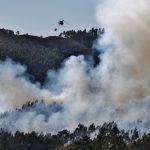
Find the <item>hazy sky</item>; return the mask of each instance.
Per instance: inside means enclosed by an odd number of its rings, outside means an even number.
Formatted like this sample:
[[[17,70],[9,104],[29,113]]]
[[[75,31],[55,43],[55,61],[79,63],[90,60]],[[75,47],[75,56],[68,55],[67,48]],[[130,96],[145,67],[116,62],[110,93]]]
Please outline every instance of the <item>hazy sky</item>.
[[[43,35],[45,36],[57,34],[62,31],[64,30],[71,29],[81,29],[86,28],[88,29],[92,27],[98,27],[95,17],[95,12],[97,1],[98,0],[0,0],[0,27],[3,28],[11,29],[15,31],[19,30],[21,33],[25,33],[37,35]],[[59,28],[59,31],[55,32],[54,33],[54,28],[58,26],[57,22],[61,18],[62,18],[71,24],[71,26],[66,25],[62,28]]]

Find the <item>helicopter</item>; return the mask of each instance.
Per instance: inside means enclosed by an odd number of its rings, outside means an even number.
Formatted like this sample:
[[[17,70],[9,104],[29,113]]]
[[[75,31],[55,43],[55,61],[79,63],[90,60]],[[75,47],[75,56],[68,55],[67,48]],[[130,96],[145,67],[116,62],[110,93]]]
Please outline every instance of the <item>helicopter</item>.
[[[60,26],[64,26],[62,25],[66,24],[70,26],[71,26],[68,22],[63,19],[60,19],[58,22],[59,27]],[[55,31],[59,30],[58,29],[58,27],[53,30]]]
[[[62,19],[58,21],[58,24],[61,26],[63,26],[65,21]]]

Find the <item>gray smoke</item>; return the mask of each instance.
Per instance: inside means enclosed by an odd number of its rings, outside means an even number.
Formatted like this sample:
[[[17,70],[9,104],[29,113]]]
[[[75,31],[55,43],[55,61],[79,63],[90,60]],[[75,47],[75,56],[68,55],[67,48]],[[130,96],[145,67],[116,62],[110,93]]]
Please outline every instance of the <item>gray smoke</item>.
[[[117,94],[113,94],[114,100],[119,102],[123,102],[137,100],[142,100],[150,95],[150,29],[149,31],[150,23],[150,8],[149,10],[150,2],[147,0],[139,0],[138,2],[135,0],[121,0],[117,1],[113,0],[107,0],[98,6],[98,10],[97,17],[99,22],[110,30],[108,32],[102,41],[104,45],[108,47],[110,44],[110,47],[105,51],[104,58],[105,59],[109,60],[109,69],[105,73],[108,77],[107,82],[109,79],[113,80],[114,84],[111,84],[113,92],[118,91]],[[113,69],[113,73],[111,76],[109,73],[110,69]],[[106,63],[104,61],[104,68]],[[114,47],[111,46],[114,45]]]
[[[97,17],[99,24],[106,28],[106,32],[103,38],[99,39],[97,46],[99,50],[103,51],[100,65],[94,68],[81,56],[75,57],[74,55],[64,62],[64,66],[57,72],[52,70],[49,71],[46,85],[42,86],[38,83],[34,84],[25,78],[24,74],[26,70],[24,67],[9,60],[0,63],[0,108],[1,112],[19,107],[28,100],[33,101],[36,99],[41,100],[41,99],[45,100],[47,104],[57,103],[62,107],[57,112],[54,107],[53,111],[49,111],[49,107],[38,106],[32,110],[28,111],[8,113],[5,117],[1,117],[0,122],[0,127],[14,131],[18,130],[26,132],[32,131],[34,130],[38,132],[50,132],[54,133],[64,128],[73,129],[79,123],[83,123],[86,125],[93,123],[99,124],[111,121],[116,121],[119,125],[121,127],[128,129],[138,127],[143,131],[150,131],[150,113],[149,109],[150,105],[150,43],[150,32],[149,28],[150,24],[150,2],[147,0],[117,0],[106,0],[104,1],[99,1],[99,5],[97,9]],[[48,113],[39,113],[42,109]]]

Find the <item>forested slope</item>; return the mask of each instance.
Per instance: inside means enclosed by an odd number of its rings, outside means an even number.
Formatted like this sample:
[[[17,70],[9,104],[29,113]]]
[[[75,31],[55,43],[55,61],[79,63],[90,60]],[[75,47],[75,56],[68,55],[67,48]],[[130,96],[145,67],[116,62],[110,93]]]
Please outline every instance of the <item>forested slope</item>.
[[[44,37],[39,37],[26,34],[24,35],[20,35],[19,30],[16,34],[13,30],[0,29],[0,59],[3,60],[7,58],[7,57],[11,58],[15,61],[19,62],[25,65],[27,65],[27,72],[34,76],[37,81],[41,81],[42,82],[45,80],[46,74],[49,69],[57,69],[65,59],[72,55],[80,55],[82,54],[86,56],[93,56],[92,44],[96,39],[98,35],[98,30],[94,29],[92,29],[88,32],[82,31],[74,32],[76,31],[65,32],[61,34],[59,35],[61,36],[51,36],[43,38]],[[93,34],[96,30],[97,34]],[[89,46],[89,40],[91,44]],[[74,34],[71,33],[73,32]]]

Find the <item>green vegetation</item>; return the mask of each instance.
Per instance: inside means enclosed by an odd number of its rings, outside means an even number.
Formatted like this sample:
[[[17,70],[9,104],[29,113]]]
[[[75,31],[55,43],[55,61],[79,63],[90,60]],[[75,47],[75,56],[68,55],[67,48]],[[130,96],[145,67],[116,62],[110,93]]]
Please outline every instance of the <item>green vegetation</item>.
[[[48,133],[46,134],[33,132],[29,133],[25,133],[17,131],[15,133],[11,133],[6,130],[2,129],[0,131],[0,150],[150,150],[150,133],[145,133],[141,136],[139,136],[139,131],[136,129],[130,131],[126,131],[118,128],[117,124],[114,122],[109,123],[105,123],[100,126],[96,126],[92,124],[88,127],[84,126],[83,124],[79,124],[75,130],[71,132],[66,129],[59,132],[55,135]],[[8,57],[13,59],[13,60],[21,63],[27,65],[28,73],[34,76],[36,80],[43,82],[46,76],[46,72],[50,69],[55,69],[59,68],[62,62],[67,58],[72,55],[79,55],[92,56],[97,64],[98,62],[97,57],[95,57],[95,53],[93,54],[94,49],[91,49],[93,41],[104,33],[104,29],[100,30],[96,29],[92,29],[87,32],[86,30],[82,31],[69,31],[61,33],[58,37],[46,37],[46,38],[28,35],[20,35],[18,30],[16,34],[10,30],[0,29],[0,59],[4,60]],[[36,113],[49,114],[53,112],[58,112],[63,109],[60,104],[55,104],[47,105],[42,101],[40,102],[37,101],[33,102],[28,102],[22,106],[22,108],[13,111],[20,114],[26,112],[35,111]],[[9,113],[13,113],[8,111],[3,114],[0,114],[1,119],[5,118]],[[37,106],[42,104],[42,108]]]
[[[4,60],[8,57],[13,59],[13,60],[21,63],[27,65],[27,72],[34,76],[36,80],[43,82],[45,80],[46,74],[49,69],[55,69],[59,68],[61,64],[64,60],[65,59],[72,55],[76,56],[81,54],[86,56],[88,55],[92,56],[93,54],[93,50],[91,49],[93,41],[97,38],[98,34],[100,34],[97,29],[92,29],[88,32],[84,31],[76,31],[78,32],[72,31],[64,32],[57,37],[50,36],[45,38],[41,37],[34,36],[26,34],[21,36],[19,31],[16,32],[16,34],[12,31],[10,30],[0,29],[0,60]]]
[[[61,131],[54,135],[53,136],[50,132],[46,134],[33,132],[29,133],[25,133],[17,131],[13,134],[3,129],[0,130],[0,150],[149,150],[150,148],[150,134],[144,134],[140,136],[139,131],[136,129],[130,131],[126,131],[122,129],[121,128],[120,130],[115,122],[112,122],[108,123],[104,123],[104,124],[100,126],[96,126],[92,124],[88,127],[84,126],[83,124],[79,124],[75,130],[71,132],[69,130],[65,129]],[[40,102],[36,101],[34,102],[28,102],[21,107],[23,108],[14,110],[14,112],[21,114],[27,111],[28,112],[32,111],[31,112],[35,111],[47,114],[47,109],[49,112],[54,111],[52,112],[57,112],[62,110],[61,105],[55,103],[53,104],[48,105],[43,101]],[[8,112],[4,113],[5,114],[0,114],[0,119],[4,118],[8,115],[13,113],[12,111]],[[44,108],[42,109],[39,108]]]
[[[96,127],[94,131],[99,130],[98,135],[92,140],[90,137],[91,133],[92,133],[89,128],[88,128],[83,125],[79,124],[77,128],[71,133],[67,130],[60,131],[57,135],[51,135],[50,133],[45,135],[43,134],[38,134],[34,132],[34,131],[30,133],[26,133],[26,134],[22,132],[16,131],[14,135],[6,131],[1,130],[0,133],[0,149],[3,150],[57,150],[149,150],[150,148],[150,136],[149,134],[145,134],[141,137],[140,138],[138,132],[136,129],[132,131],[125,132],[124,130],[119,130],[116,123],[112,122],[110,123],[106,123],[101,126]]]

